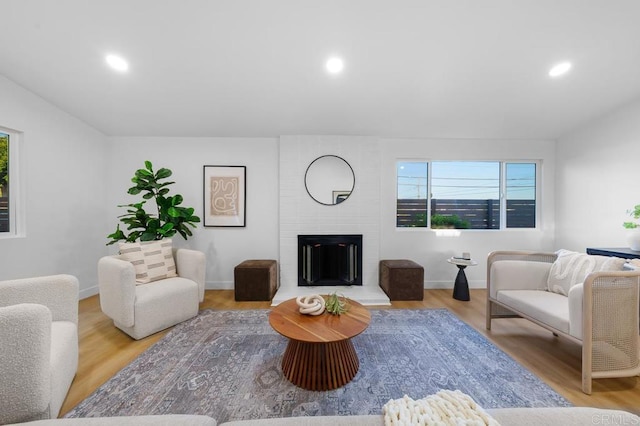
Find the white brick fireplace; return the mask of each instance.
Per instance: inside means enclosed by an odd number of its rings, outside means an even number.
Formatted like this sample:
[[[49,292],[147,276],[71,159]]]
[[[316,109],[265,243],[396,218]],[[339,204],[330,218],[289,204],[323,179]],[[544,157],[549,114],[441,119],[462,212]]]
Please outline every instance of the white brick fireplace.
[[[281,285],[273,300],[274,305],[293,297],[304,294],[337,292],[364,304],[389,304],[389,300],[378,284],[378,267],[380,247],[380,144],[377,138],[352,136],[280,136],[279,181],[280,190],[279,218],[280,240],[279,252]],[[363,286],[301,287],[297,286],[297,236],[306,234],[363,234]],[[354,191],[346,201],[333,206],[319,204],[310,197],[305,189],[304,178],[307,167],[313,160],[324,155],[336,155],[346,160],[351,166],[355,175]]]

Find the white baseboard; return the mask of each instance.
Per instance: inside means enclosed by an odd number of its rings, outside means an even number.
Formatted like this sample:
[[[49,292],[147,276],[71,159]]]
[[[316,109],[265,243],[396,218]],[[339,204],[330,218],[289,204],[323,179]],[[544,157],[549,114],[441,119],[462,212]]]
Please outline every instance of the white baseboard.
[[[233,281],[219,281],[213,282],[209,281],[205,283],[205,290],[234,290],[234,285]],[[424,289],[453,289],[454,281],[428,281],[424,283]],[[84,299],[95,295],[99,293],[99,290],[97,285],[91,287],[79,290],[79,299]],[[469,287],[474,289],[479,288],[486,289],[486,283],[482,280],[473,280],[469,282]]]
[[[79,299],[84,299],[95,295],[99,293],[99,287],[96,285],[93,286],[88,288],[82,289],[79,290]]]
[[[234,282],[232,281],[219,281],[213,282],[209,281],[205,283],[205,290],[233,290],[234,288]]]

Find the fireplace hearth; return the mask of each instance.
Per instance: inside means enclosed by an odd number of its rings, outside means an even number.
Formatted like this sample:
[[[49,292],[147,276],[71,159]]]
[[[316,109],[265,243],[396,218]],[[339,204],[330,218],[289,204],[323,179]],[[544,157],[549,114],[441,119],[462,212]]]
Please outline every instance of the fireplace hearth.
[[[298,286],[327,286],[350,285],[362,285],[362,235],[349,234],[351,235],[298,235]]]

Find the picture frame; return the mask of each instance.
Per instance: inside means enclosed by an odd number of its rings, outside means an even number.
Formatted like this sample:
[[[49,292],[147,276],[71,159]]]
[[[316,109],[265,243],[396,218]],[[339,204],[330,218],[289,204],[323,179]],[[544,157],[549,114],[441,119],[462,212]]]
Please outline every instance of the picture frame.
[[[203,170],[203,226],[208,227],[246,227],[246,166],[240,166],[204,165]]]

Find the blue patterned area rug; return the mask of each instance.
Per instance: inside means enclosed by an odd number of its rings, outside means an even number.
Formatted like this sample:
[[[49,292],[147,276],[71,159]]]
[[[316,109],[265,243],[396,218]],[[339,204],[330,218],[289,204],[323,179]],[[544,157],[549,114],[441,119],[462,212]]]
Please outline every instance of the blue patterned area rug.
[[[280,364],[288,340],[272,330],[268,322],[268,310],[217,311],[204,310],[195,318],[176,326],[164,337],[68,413],[65,417],[87,417],[155,414],[202,414],[211,416],[221,422],[232,420],[309,415],[334,415],[381,414],[381,408],[390,399],[400,398],[406,394],[416,399],[435,393],[442,389],[459,390],[468,394],[484,408],[571,406],[569,402],[473,329],[445,309],[413,310],[381,310],[371,309],[371,325],[364,333],[352,339],[360,360],[360,369],[352,382],[337,390],[320,392],[303,390],[291,384],[282,374]]]

